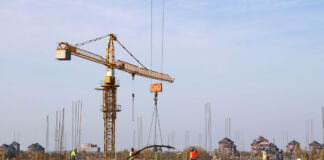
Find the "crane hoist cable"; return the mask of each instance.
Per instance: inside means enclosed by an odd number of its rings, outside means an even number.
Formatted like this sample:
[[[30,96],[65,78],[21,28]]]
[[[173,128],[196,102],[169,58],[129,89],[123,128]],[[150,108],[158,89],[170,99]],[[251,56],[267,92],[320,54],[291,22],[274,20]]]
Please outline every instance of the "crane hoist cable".
[[[149,145],[151,134],[152,126],[154,119],[155,112],[153,112],[150,126],[149,135],[147,141],[147,145]]]
[[[133,73],[132,76],[132,122],[136,121],[134,119],[134,107],[135,103],[134,105],[135,91],[135,83],[134,79],[135,75]]]
[[[163,67],[164,51],[164,30],[165,24],[164,26],[165,14],[165,2],[166,1],[162,0],[163,1],[162,12],[162,25],[161,29],[162,27],[161,38],[161,73],[163,73]],[[161,82],[162,84],[162,81]]]
[[[162,92],[162,80],[160,84],[152,84],[152,80],[151,82],[151,92],[155,93],[154,94],[154,109],[151,122],[148,140],[148,143],[146,144],[149,144],[153,123],[154,123],[154,145],[158,144],[157,143],[158,133],[159,131],[161,143],[163,144],[162,134],[159,116],[157,104],[158,98],[158,92]],[[164,18],[165,12],[164,7],[165,5],[164,0],[163,0],[162,15],[162,20],[161,45],[161,72],[163,71],[163,67],[164,41]],[[153,45],[153,30],[152,25],[153,27],[152,19],[153,9],[152,0],[151,1],[151,68],[152,70],[153,49],[152,51]],[[157,152],[157,148],[155,148],[155,152]],[[158,126],[158,130],[157,132],[157,128]]]
[[[162,133],[161,128],[159,116],[158,110],[156,111],[158,124],[160,135],[160,139],[163,146],[163,144]],[[157,105],[156,108],[157,110]]]
[[[153,111],[151,123],[150,127],[149,136],[148,138],[147,145],[149,145],[149,143],[152,131],[153,124],[154,122],[154,145],[158,144],[157,143],[157,140],[158,136],[157,129],[159,129],[160,138],[162,145],[163,143],[161,128],[159,117],[159,115],[157,105],[154,106],[154,111]]]
[[[150,68],[152,71],[153,57],[153,0],[151,0],[151,8],[150,17],[151,15],[150,20],[150,24],[151,22],[150,27]],[[152,81],[151,79],[151,83],[152,85]]]
[[[158,132],[159,132],[161,143],[162,145],[163,143],[162,134],[160,122],[159,118],[158,107],[158,92],[162,92],[162,84],[160,83],[158,84],[152,84],[150,88],[150,92],[153,93],[154,93],[154,107],[150,129],[148,140],[147,142],[149,142],[146,144],[149,144],[151,134],[153,125],[154,125],[154,145],[156,145],[158,140]],[[158,151],[156,147],[155,149],[155,154]]]
[[[157,108],[158,95],[157,97],[158,92],[155,92],[154,100],[155,104],[154,102],[154,108],[153,112],[152,117],[150,128],[149,135],[147,143],[148,146],[149,144],[149,143],[151,135],[153,124],[154,126],[154,142],[153,140],[154,145],[157,145],[158,137],[158,133],[160,136],[160,140],[162,145],[163,145],[163,141],[161,127],[159,118],[158,107]],[[157,152],[157,148],[155,148],[155,152]]]

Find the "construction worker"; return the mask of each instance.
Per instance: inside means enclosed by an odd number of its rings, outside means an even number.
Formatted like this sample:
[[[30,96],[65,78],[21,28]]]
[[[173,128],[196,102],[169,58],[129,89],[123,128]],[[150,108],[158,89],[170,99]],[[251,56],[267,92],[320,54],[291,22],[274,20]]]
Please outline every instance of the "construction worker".
[[[191,149],[190,156],[190,160],[197,160],[197,153],[193,147]]]
[[[266,147],[263,152],[263,160],[268,160],[268,149]]]
[[[71,160],[76,160],[77,154],[77,148],[73,148],[75,149],[71,152]]]
[[[281,148],[280,151],[277,152],[275,158],[277,160],[283,160],[283,156]]]
[[[133,160],[134,159],[135,151],[134,153],[134,148],[132,146],[129,156],[132,156],[128,159]]]
[[[283,155],[283,151],[284,150],[280,149],[280,160],[284,160]]]

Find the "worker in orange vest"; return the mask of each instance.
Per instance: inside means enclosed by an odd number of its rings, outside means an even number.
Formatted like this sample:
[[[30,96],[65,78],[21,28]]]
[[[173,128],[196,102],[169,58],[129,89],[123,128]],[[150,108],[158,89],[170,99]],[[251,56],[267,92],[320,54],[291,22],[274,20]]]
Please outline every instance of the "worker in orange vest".
[[[197,153],[194,148],[191,148],[190,156],[190,160],[197,160]]]
[[[135,155],[134,148],[132,146],[129,156],[132,156],[128,159],[133,160],[134,158],[134,153]]]

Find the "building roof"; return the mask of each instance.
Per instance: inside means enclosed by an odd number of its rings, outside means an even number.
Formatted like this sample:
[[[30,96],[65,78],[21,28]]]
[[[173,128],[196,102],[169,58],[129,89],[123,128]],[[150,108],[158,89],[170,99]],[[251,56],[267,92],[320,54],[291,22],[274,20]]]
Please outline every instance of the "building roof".
[[[308,145],[310,146],[321,146],[321,144],[316,141],[313,141],[313,142]]]
[[[15,145],[19,146],[20,144],[18,142],[14,141],[10,144],[11,146]]]
[[[1,149],[5,150],[9,148],[9,145],[5,144],[1,145],[3,146],[0,146]]]
[[[269,143],[269,141],[265,138],[262,136],[260,136],[256,138],[252,141],[254,142],[250,144],[253,145],[255,145],[260,143],[264,144],[265,143]]]
[[[224,138],[220,141],[219,140],[219,144],[228,143],[234,144],[232,143],[235,143],[230,139],[226,137]]]
[[[9,147],[9,145],[5,144],[3,144],[2,147]]]
[[[255,142],[259,143],[262,142],[269,142],[267,139],[262,136],[260,136],[256,138],[252,141]]]
[[[43,147],[38,143],[33,143],[35,144],[30,144],[32,145],[28,146],[28,150],[31,151],[43,151],[46,149]]]
[[[301,144],[295,140],[293,140],[289,142],[287,146],[292,145],[294,145]]]
[[[1,146],[0,145],[0,149],[4,151],[9,151],[16,152],[16,148],[10,145],[4,144]]]

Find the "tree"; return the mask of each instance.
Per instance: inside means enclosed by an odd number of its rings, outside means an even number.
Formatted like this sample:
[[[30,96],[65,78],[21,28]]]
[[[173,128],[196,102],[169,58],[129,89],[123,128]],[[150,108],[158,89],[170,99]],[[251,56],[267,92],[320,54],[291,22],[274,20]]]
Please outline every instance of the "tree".
[[[16,157],[15,153],[11,151],[9,151],[5,153],[4,156],[6,158],[10,159]]]
[[[117,158],[122,159],[127,158],[129,155],[129,151],[126,149],[123,150],[116,153],[117,157]]]
[[[304,160],[308,160],[309,158],[308,152],[307,151],[307,147],[305,147],[305,149],[303,151],[303,158]]]
[[[320,159],[323,160],[324,158],[324,149],[322,149],[320,155]]]
[[[150,149],[146,150],[144,150],[141,154],[140,156],[146,159],[154,159],[154,155],[155,155],[154,151]]]
[[[311,152],[310,159],[312,160],[316,160],[317,159],[317,155],[316,150],[314,146],[311,147]]]
[[[295,159],[300,158],[301,158],[301,152],[300,145],[298,142],[294,148],[294,157]]]

